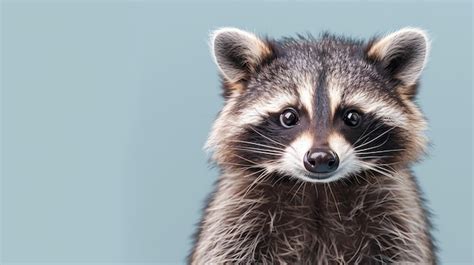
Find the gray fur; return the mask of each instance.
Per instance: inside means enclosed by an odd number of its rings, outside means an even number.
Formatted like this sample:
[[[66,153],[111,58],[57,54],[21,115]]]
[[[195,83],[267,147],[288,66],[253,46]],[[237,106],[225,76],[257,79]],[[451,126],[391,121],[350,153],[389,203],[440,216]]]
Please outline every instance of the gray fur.
[[[418,29],[404,29],[385,38],[365,42],[325,35],[318,39],[311,37],[300,37],[295,39],[246,41],[256,36],[234,29],[223,29],[213,35],[213,40],[237,41],[239,47],[250,47],[256,43],[267,47],[247,50],[240,59],[255,64],[228,72],[231,66],[248,66],[232,59],[232,65],[226,62],[226,51],[219,50],[216,61],[223,74],[223,84],[226,103],[214,125],[206,146],[222,173],[204,213],[189,262],[193,264],[250,263],[275,264],[320,264],[437,263],[428,214],[415,179],[409,167],[423,155],[427,141],[424,133],[426,122],[413,100],[417,87],[417,81],[426,60],[429,45],[426,40],[424,53],[410,53],[402,59],[395,70],[388,69],[386,62],[395,58],[390,52],[405,46],[396,44],[399,39],[403,44],[415,42],[418,51],[422,49]],[[325,182],[314,180],[302,170],[298,160],[307,148],[316,145],[331,146],[341,157],[341,169]],[[346,108],[356,108],[363,112],[367,120],[373,120],[363,132],[346,128],[341,122],[340,116]],[[289,106],[297,108],[302,118],[299,126],[291,130],[281,130],[273,121],[280,111]],[[223,38],[219,39],[219,35],[231,32],[232,38]],[[245,57],[257,55],[258,60]],[[248,50],[265,52],[249,53]],[[369,157],[366,150],[372,150]]]

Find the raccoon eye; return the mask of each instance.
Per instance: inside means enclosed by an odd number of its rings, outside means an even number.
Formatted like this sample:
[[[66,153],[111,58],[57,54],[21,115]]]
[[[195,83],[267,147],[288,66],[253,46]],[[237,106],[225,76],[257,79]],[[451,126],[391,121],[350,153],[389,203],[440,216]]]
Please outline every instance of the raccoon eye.
[[[346,125],[351,127],[355,127],[359,125],[361,120],[361,116],[357,111],[353,110],[350,110],[346,111],[343,117],[343,119]]]
[[[296,110],[292,108],[287,108],[289,109],[285,109],[280,115],[280,122],[282,126],[286,128],[290,128],[294,126],[298,123],[299,119],[298,114]]]

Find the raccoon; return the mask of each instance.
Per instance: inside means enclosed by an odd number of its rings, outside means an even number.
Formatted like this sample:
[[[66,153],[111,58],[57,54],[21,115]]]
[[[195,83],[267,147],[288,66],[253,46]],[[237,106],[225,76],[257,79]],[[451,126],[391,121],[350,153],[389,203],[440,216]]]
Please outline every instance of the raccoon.
[[[419,79],[428,57],[430,43],[426,32],[417,28],[405,28],[382,37],[376,37],[369,41],[356,40],[325,33],[318,37],[299,35],[295,38],[269,39],[235,28],[224,28],[214,31],[211,38],[212,53],[221,75],[225,104],[213,126],[206,147],[211,153],[211,158],[221,172],[203,215],[188,262],[194,264],[252,263],[265,264],[356,264],[405,263],[435,264],[437,260],[428,211],[410,167],[425,154],[427,139],[424,133],[427,123],[416,103]]]

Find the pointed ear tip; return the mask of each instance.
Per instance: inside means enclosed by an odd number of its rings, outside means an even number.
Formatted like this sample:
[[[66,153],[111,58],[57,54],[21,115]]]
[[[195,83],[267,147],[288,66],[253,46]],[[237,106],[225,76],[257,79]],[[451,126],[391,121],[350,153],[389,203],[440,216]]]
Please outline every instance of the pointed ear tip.
[[[424,48],[426,56],[430,53],[431,47],[431,40],[427,31],[427,30],[417,27],[404,27],[399,30],[392,33],[387,36],[395,39],[402,39],[409,40],[417,42],[420,46],[424,46]]]
[[[430,38],[428,33],[427,30],[417,27],[405,27],[394,33],[397,34],[408,34],[419,37],[422,37],[427,44],[429,45],[430,41]]]
[[[427,60],[427,56],[428,57],[431,50],[431,38],[430,38],[428,33],[427,30],[421,28],[415,27],[408,27],[407,30],[418,37],[422,37],[419,40],[423,42],[425,50],[425,61]]]
[[[222,28],[218,28],[210,32],[210,42],[213,44],[218,36],[222,36],[224,34],[234,33],[235,34],[249,34],[249,33],[238,28],[232,27],[220,27]]]
[[[222,27],[211,31],[209,34],[208,45],[213,56],[215,61],[216,61],[216,48],[215,46],[217,37],[222,34],[226,32],[233,31],[235,31],[235,28],[227,27]]]

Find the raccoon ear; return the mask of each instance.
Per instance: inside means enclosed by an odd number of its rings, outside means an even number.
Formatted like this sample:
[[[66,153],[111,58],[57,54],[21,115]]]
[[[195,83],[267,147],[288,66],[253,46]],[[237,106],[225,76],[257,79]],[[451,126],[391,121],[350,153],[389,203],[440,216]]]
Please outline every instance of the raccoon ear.
[[[246,79],[248,75],[256,71],[257,67],[265,60],[271,56],[272,51],[267,42],[259,38],[254,34],[235,28],[222,28],[215,31],[211,35],[211,45],[214,58],[217,65],[226,82],[236,83]]]
[[[415,28],[404,28],[380,39],[376,40],[369,45],[367,53],[368,58],[380,63],[383,69],[394,78],[402,82],[406,86],[412,86],[416,84],[426,63],[429,51],[430,45],[427,33],[421,29]]]

